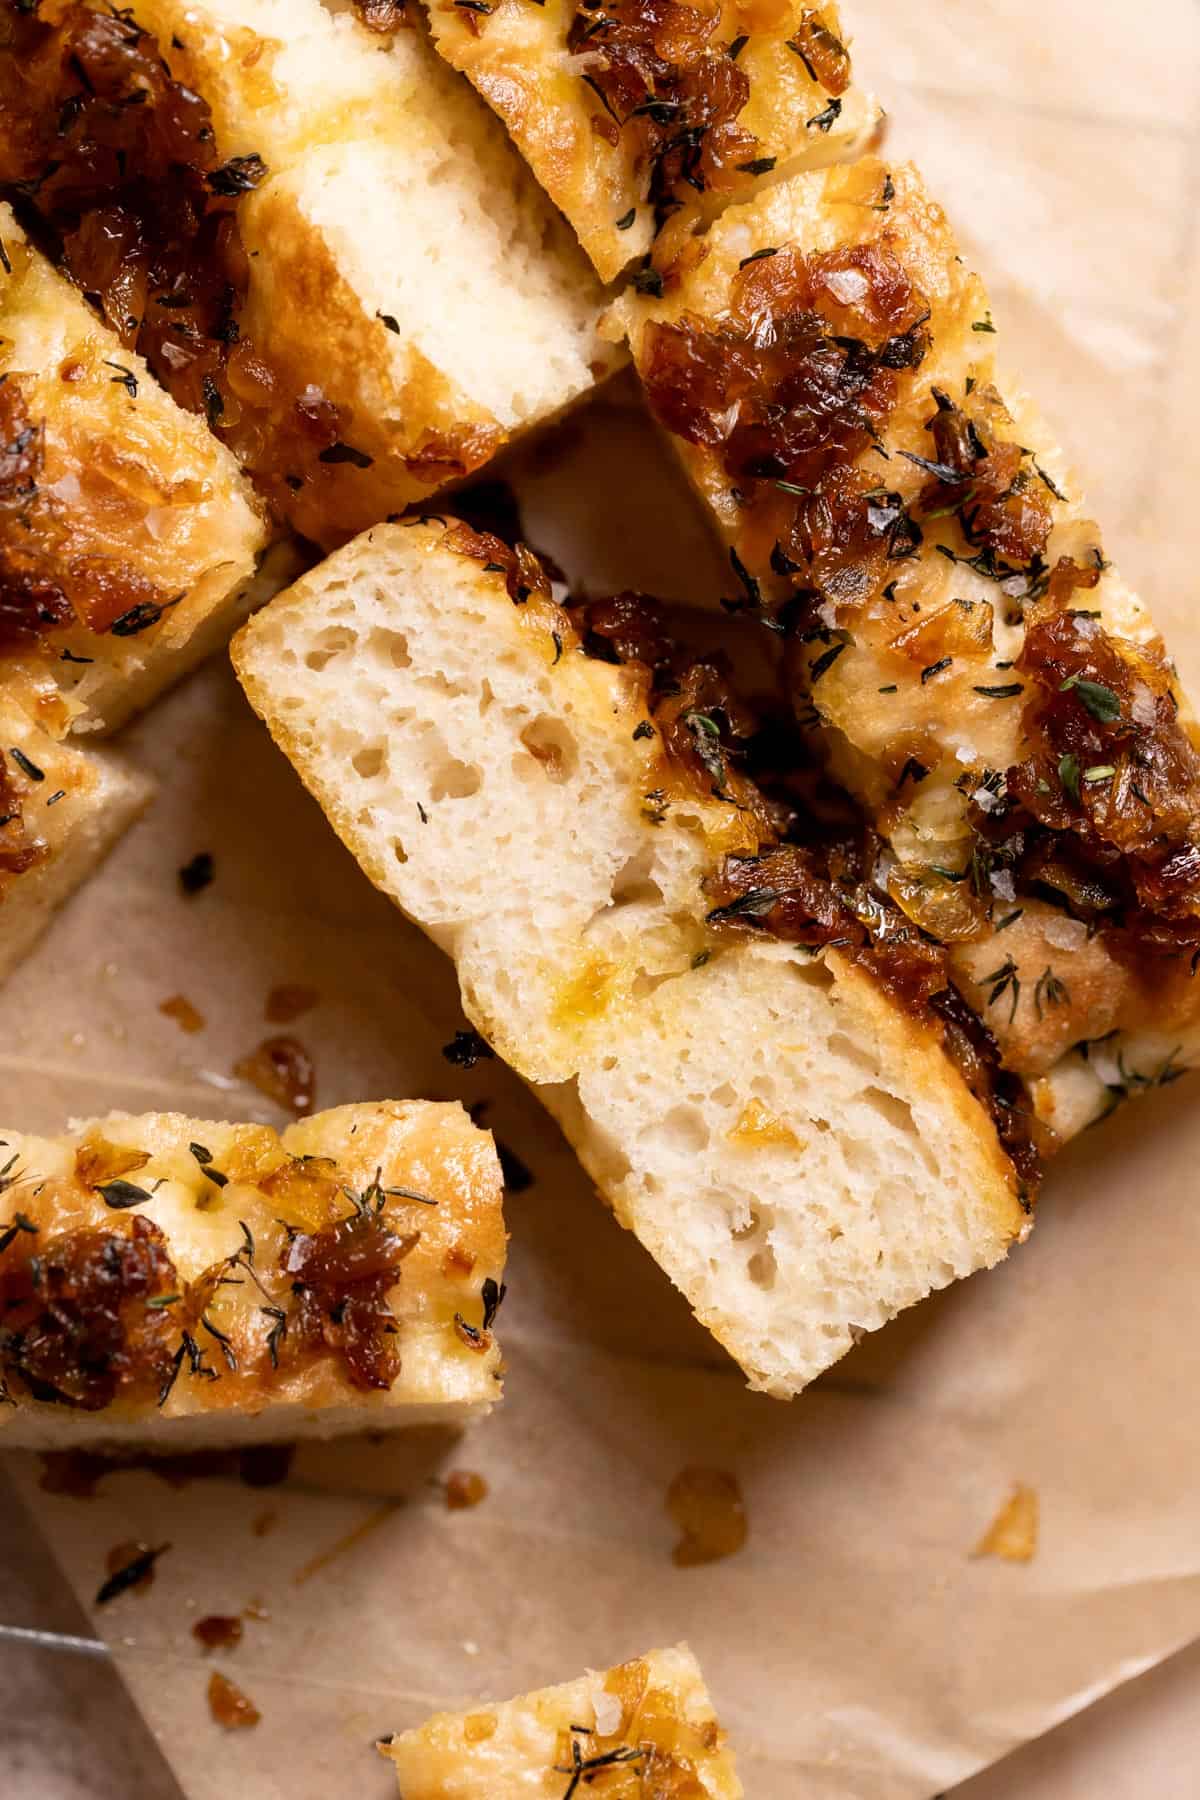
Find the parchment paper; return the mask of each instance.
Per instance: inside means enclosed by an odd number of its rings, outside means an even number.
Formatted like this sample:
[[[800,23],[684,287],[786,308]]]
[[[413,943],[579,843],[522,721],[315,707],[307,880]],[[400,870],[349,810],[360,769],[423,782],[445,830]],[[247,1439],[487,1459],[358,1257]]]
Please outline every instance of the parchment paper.
[[[954,1783],[1200,1635],[1200,1358],[1193,1318],[1200,1250],[1198,1086],[1188,1081],[1150,1097],[1078,1144],[1052,1172],[1034,1241],[999,1272],[964,1284],[879,1334],[791,1407],[752,1396],[646,1255],[610,1221],[534,1100],[496,1063],[461,1073],[437,1053],[462,1022],[449,967],[368,887],[249,715],[228,672],[218,663],[127,733],[127,749],[161,775],[164,796],[0,996],[0,1117],[34,1130],[112,1106],[273,1118],[230,1069],[263,1035],[266,990],[284,980],[314,986],[321,1002],[293,1027],[317,1058],[317,1103],[414,1093],[490,1100],[487,1122],[531,1166],[535,1184],[510,1198],[510,1295],[500,1321],[510,1369],[505,1406],[461,1442],[427,1438],[304,1448],[285,1487],[263,1492],[220,1478],[173,1489],[140,1470],[106,1478],[92,1502],[44,1494],[31,1458],[7,1463],[76,1592],[90,1603],[116,1541],[170,1542],[152,1589],[93,1615],[188,1796],[386,1795],[392,1787],[370,1741],[439,1707],[510,1694],[686,1635],[702,1659],[755,1799],[927,1796]],[[1192,614],[1200,305],[1200,19],[1188,0],[1151,0],[1136,10],[1065,0],[922,6],[856,0],[859,62],[891,103],[895,151],[917,154],[992,284],[1003,347],[1084,468],[1107,545],[1146,592],[1194,692],[1200,690],[1200,631]],[[620,385],[526,457],[516,472],[529,536],[599,588],[630,583],[683,599],[723,581],[698,519]],[[746,1550],[710,1568],[675,1569],[663,1496],[673,1474],[696,1462],[737,1473],[751,1524]],[[1031,1564],[971,1559],[972,1548],[1017,1479],[1037,1489],[1043,1529]],[[203,1698],[210,1663],[229,1673],[263,1710],[255,1730],[222,1736]],[[235,1652],[204,1658],[189,1629],[200,1613],[239,1611],[256,1598],[266,1611]],[[448,1513],[435,1477],[451,1466],[480,1470],[492,1491],[477,1511]],[[216,856],[216,882],[193,901],[179,897],[175,869],[202,848]],[[181,991],[207,1018],[189,1037],[156,1008]]]

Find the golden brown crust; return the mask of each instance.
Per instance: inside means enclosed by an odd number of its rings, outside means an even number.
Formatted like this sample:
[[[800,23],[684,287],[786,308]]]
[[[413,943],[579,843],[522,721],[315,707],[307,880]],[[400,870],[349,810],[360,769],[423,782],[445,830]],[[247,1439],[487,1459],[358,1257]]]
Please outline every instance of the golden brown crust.
[[[227,613],[265,546],[268,535],[249,488],[230,456],[197,418],[183,412],[160,390],[138,354],[126,351],[78,293],[24,238],[7,207],[0,207],[0,231],[9,267],[0,271],[0,373],[18,442],[29,435],[28,450],[4,488],[2,528],[6,594],[0,601],[0,652],[30,671],[49,670],[64,690],[81,689],[71,706],[85,724],[114,724],[127,705],[123,684],[154,681],[142,668],[173,667],[193,637]]]

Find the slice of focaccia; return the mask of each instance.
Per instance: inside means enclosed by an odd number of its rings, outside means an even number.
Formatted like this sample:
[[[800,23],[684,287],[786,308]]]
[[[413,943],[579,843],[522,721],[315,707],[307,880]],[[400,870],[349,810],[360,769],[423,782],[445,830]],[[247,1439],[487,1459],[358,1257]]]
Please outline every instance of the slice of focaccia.
[[[499,1396],[499,1352],[490,1329],[500,1300],[505,1248],[499,1167],[491,1138],[452,1104],[383,1102],[343,1106],[291,1125],[281,1136],[268,1127],[191,1120],[179,1114],[111,1115],[54,1140],[0,1130],[0,1372],[7,1404],[0,1408],[0,1445],[63,1449],[86,1443],[145,1444],[164,1451],[459,1420],[488,1409]]]
[[[109,751],[74,748],[40,726],[37,690],[20,689],[24,704],[18,702],[11,679],[0,692],[0,980],[4,979],[28,951],[56,909],[87,876],[148,803],[154,784]],[[54,694],[45,697],[51,712],[58,713],[62,704]]]
[[[29,244],[8,207],[0,204],[0,638],[0,679],[11,680],[14,666],[51,674],[69,704],[63,720],[83,729],[113,728],[226,638],[245,611],[245,593],[268,535],[250,487],[227,449],[161,389],[141,357],[92,311],[78,290]]]
[[[671,238],[772,178],[856,154],[877,128],[876,104],[854,85],[836,4],[814,7],[795,0],[756,10],[732,0],[694,7],[651,0],[550,0],[536,8],[517,0],[467,7],[452,0],[428,0],[431,33],[442,55],[469,78],[497,112],[552,199],[570,222],[603,280],[612,280],[636,256],[645,255],[669,220]]]
[[[882,841],[875,886],[945,949],[955,983],[998,1042],[1006,1067],[1023,1079],[1051,1143],[1069,1136],[1126,1094],[1170,1079],[1200,1054],[1200,761],[1195,727],[1151,617],[1107,559],[1072,474],[1033,405],[996,373],[988,298],[914,170],[871,160],[793,179],[724,214],[703,242],[704,258],[667,276],[662,295],[619,303],[647,395],[728,544],[746,630],[780,632],[795,708],[869,812]]]
[[[1026,1225],[1017,1180],[983,1105],[946,1054],[936,1024],[901,1004],[857,948],[803,948],[724,930],[702,883],[729,853],[753,854],[768,821],[742,778],[713,779],[719,753],[703,667],[655,701],[646,666],[621,658],[620,629],[597,647],[552,600],[536,558],[460,526],[417,522],[376,528],[331,558],[244,626],[234,643],[235,667],[251,701],[370,877],[455,958],[467,1013],[555,1113],[599,1186],[759,1388],[788,1397],[847,1350],[855,1339],[938,1286],[998,1260]]]
[[[684,1644],[501,1704],[483,1704],[464,1714],[437,1714],[418,1729],[379,1742],[379,1751],[395,1765],[402,1800],[559,1800],[567,1793],[602,1796],[607,1800],[641,1800],[641,1796],[687,1796],[689,1800],[741,1800],[743,1789],[696,1659]]]
[[[128,330],[161,380],[189,407],[204,411],[280,512],[308,537],[330,544],[481,465],[511,435],[556,414],[621,359],[595,331],[603,294],[588,263],[483,102],[443,64],[418,29],[373,34],[350,11],[335,15],[316,0],[141,0],[132,10],[58,5],[15,25],[34,73],[8,101],[17,129],[0,166],[58,235],[72,278]],[[123,258],[99,223],[120,213]]]

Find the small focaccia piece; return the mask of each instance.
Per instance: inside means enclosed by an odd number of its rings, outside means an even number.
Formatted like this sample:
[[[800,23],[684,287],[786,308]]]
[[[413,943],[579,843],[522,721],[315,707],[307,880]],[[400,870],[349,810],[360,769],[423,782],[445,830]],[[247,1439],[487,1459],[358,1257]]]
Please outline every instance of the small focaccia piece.
[[[52,673],[76,729],[112,729],[225,639],[245,612],[247,590],[269,535],[252,491],[230,453],[161,389],[144,363],[92,310],[80,293],[26,239],[7,206],[0,204],[0,584],[0,656],[5,667]]]
[[[781,631],[795,711],[823,743],[832,770],[862,801],[885,843],[877,885],[914,923],[945,946],[955,981],[1027,1088],[1050,1148],[1128,1094],[1170,1079],[1200,1055],[1200,766],[1195,725],[1151,617],[1106,557],[1071,470],[1030,400],[996,373],[994,326],[981,280],[963,263],[944,215],[913,170],[866,159],[855,167],[799,176],[724,214],[704,240],[704,258],[666,282],[662,296],[618,303],[648,398],[727,543],[739,593],[732,605],[757,633],[764,615]]]
[[[457,1104],[382,1102],[342,1106],[293,1124],[280,1135],[266,1126],[191,1120],[179,1114],[109,1115],[55,1140],[0,1130],[0,1209],[0,1371],[9,1404],[0,1409],[0,1445],[44,1448],[137,1443],[165,1451],[457,1421],[488,1409],[499,1396],[500,1356],[490,1327],[500,1301],[505,1248],[499,1167],[491,1137],[475,1127]]]
[[[584,655],[576,625],[554,602],[535,558],[463,527],[414,521],[365,533],[258,614],[234,640],[234,663],[250,700],[369,876],[455,958],[467,1014],[552,1110],[622,1223],[632,1228],[757,1387],[787,1398],[845,1352],[859,1335],[948,1281],[999,1260],[1027,1225],[1017,1180],[985,1111],[944,1052],[937,1032],[890,1000],[865,966],[836,947],[821,955],[713,931],[703,883],[723,854],[754,851],[761,827],[749,792],[715,796],[707,779],[682,781],[660,746],[694,736],[700,707],[651,716],[647,670]]]
[[[94,869],[150,800],[154,784],[110,751],[74,748],[40,726],[37,690],[23,689],[19,704],[10,679],[0,693],[0,981],[7,977],[36,941],[55,911]],[[46,693],[44,709],[57,716],[63,704],[55,693]]]
[[[644,1795],[687,1796],[687,1800],[742,1800],[743,1789],[697,1662],[684,1644],[500,1704],[482,1704],[463,1714],[437,1714],[419,1728],[379,1742],[378,1749],[396,1768],[401,1800],[561,1800],[567,1792],[601,1796],[606,1800],[641,1800]]]
[[[476,9],[448,0],[428,0],[431,29],[441,54],[468,77],[500,116],[546,190],[570,222],[603,280],[615,279],[631,260],[652,250],[660,227],[672,218],[671,238],[751,192],[759,181],[852,156],[864,148],[879,122],[878,107],[851,81],[851,66],[834,0],[819,8],[794,0],[759,8],[742,0],[711,0],[700,6],[661,0],[551,0],[534,7],[525,0],[498,0]]]
[[[597,333],[603,291],[578,247],[482,100],[436,56],[422,28],[374,34],[351,12],[334,14],[317,0],[141,0],[136,21],[154,34],[175,78],[210,105],[221,166],[206,177],[210,191],[238,191],[237,224],[245,254],[236,275],[245,285],[236,307],[241,346],[222,354],[232,397],[221,422],[279,508],[302,533],[328,546],[481,465],[511,436],[558,414],[622,359]]]

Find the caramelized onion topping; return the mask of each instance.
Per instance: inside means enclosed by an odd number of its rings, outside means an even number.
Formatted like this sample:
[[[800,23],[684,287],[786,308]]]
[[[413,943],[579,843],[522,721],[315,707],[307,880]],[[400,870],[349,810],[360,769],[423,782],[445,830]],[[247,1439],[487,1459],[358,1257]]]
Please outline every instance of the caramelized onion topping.
[[[326,481],[345,448],[348,422],[315,384],[298,394],[278,378],[266,354],[241,329],[249,268],[238,225],[239,204],[270,172],[254,152],[222,160],[206,102],[171,74],[155,40],[126,11],[75,0],[39,12],[16,0],[0,0],[0,194],[12,202],[32,234],[104,316],[124,346],[138,350],[180,406],[204,415],[281,514],[294,504],[301,490]],[[37,593],[22,609],[22,629],[42,629],[73,613],[99,632],[143,602],[161,606],[167,596],[131,591],[128,575],[112,576],[99,594],[76,591],[83,573],[75,570],[56,596]],[[29,581],[52,564],[53,537],[49,520],[23,548],[33,560]],[[373,4],[372,27],[401,9]],[[0,587],[0,630],[8,602]],[[450,459],[451,449],[434,446],[438,458]]]
[[[292,1232],[280,1258],[280,1269],[290,1277],[298,1302],[293,1324],[299,1341],[311,1348],[332,1350],[343,1359],[351,1384],[364,1389],[387,1389],[400,1371],[400,1355],[388,1295],[399,1279],[400,1264],[418,1242],[419,1233],[397,1235],[382,1217],[364,1210],[311,1233]]]
[[[123,1229],[84,1228],[43,1240],[42,1234],[19,1232],[0,1257],[0,1375],[17,1380],[33,1399],[97,1412],[121,1394],[155,1392],[170,1375],[172,1326],[168,1308],[151,1303],[178,1290],[176,1272],[159,1227],[139,1214]]]

